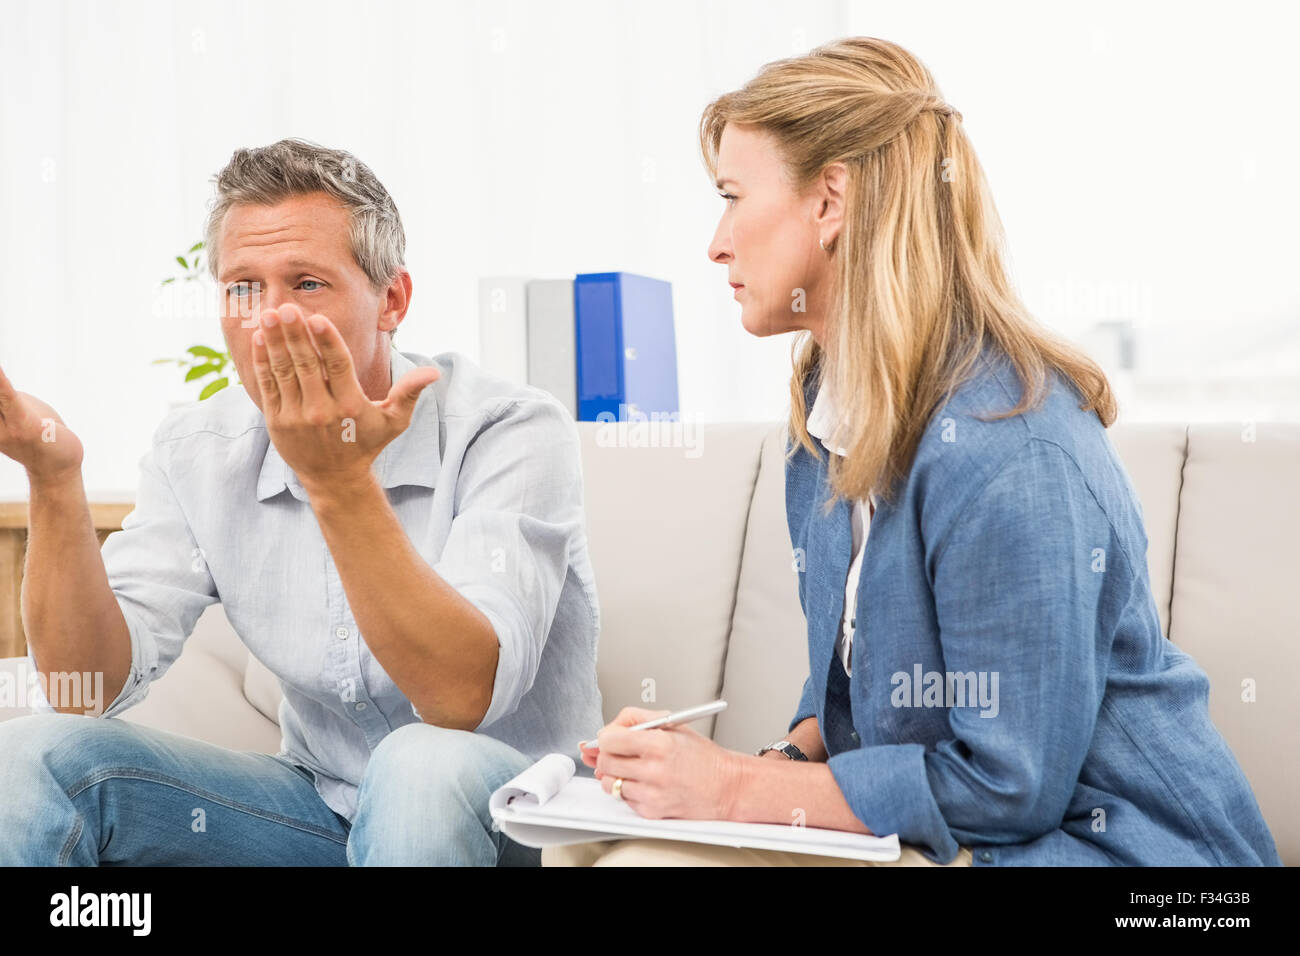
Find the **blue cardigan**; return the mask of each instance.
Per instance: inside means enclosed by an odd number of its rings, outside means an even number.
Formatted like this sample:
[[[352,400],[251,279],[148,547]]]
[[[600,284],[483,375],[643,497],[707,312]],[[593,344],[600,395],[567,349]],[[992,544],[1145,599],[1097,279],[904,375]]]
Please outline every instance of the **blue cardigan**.
[[[987,424],[974,416],[1010,410],[1020,398],[1019,380],[1004,354],[987,345],[975,374],[932,417],[895,503],[877,502],[861,571],[851,680],[833,651],[852,549],[849,504],[841,499],[826,518],[821,505],[829,493],[826,456],[800,447],[786,465],[787,514],[808,631],[811,671],[791,726],[816,715],[834,778],[856,816],[876,834],[897,833],[934,862],[950,862],[965,844],[977,865],[1282,865],[1276,847],[1242,770],[1208,714],[1208,675],[1163,635],[1148,579],[1146,534],[1138,498],[1095,412],[1079,410],[1079,398],[1063,378],[1049,372],[1049,395],[1038,410]],[[811,409],[817,390],[805,384],[806,407]]]

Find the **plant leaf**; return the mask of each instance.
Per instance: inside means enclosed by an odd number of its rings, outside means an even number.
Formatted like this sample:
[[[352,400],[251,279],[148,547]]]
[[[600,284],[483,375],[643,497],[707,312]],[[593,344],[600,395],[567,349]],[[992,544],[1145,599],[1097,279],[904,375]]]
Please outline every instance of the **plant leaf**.
[[[222,377],[208,384],[201,392],[199,396],[199,400],[204,400],[224,388],[229,384],[228,378]]]
[[[180,264],[184,268],[188,269],[189,267],[187,262],[185,258],[177,254],[176,259]]]
[[[161,285],[165,285],[174,282],[176,279],[176,277],[172,277],[166,279],[161,282]]]
[[[224,353],[219,352],[209,347],[200,345],[196,345],[187,349],[187,352],[193,355],[213,359],[219,359]]]
[[[187,252],[193,253],[199,250],[203,247],[203,242],[199,241],[194,244]]]
[[[185,381],[189,382],[202,377],[220,371],[220,366],[210,363],[192,367],[185,377]]]

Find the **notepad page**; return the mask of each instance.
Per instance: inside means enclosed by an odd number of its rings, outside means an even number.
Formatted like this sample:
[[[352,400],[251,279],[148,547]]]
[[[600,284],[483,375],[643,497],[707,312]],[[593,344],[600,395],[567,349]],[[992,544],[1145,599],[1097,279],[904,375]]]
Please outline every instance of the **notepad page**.
[[[858,849],[884,848],[894,844],[896,838],[853,833],[845,831],[787,825],[713,820],[648,819],[641,816],[625,802],[616,799],[604,791],[598,780],[576,776],[560,791],[540,806],[529,804],[523,807],[515,805],[522,821],[540,823],[552,820],[580,823],[586,830],[599,830],[602,824],[635,824],[661,830],[665,836],[688,833],[725,839],[729,838],[760,837],[825,848]]]
[[[562,754],[554,753],[543,758],[516,776],[501,789],[508,792],[513,797],[534,804],[545,804],[554,798],[561,791],[576,772],[576,765],[572,758]]]

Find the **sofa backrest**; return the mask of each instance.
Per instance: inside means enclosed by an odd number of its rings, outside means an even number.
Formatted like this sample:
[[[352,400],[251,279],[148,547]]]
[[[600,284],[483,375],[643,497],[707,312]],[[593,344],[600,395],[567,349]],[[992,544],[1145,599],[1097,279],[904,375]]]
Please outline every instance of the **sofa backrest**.
[[[1190,425],[1180,498],[1171,620],[1171,640],[1194,658],[1210,677],[1209,711],[1250,781],[1285,863],[1300,866],[1300,692],[1300,620],[1298,543],[1300,539],[1300,424],[1194,424]]]
[[[716,699],[721,688],[740,568],[767,424],[728,424],[701,427],[675,445],[670,429],[580,422],[589,546],[600,605],[600,630],[597,665],[605,718],[611,721],[625,705],[651,709],[679,709]],[[693,725],[703,734],[712,734],[713,719]]]

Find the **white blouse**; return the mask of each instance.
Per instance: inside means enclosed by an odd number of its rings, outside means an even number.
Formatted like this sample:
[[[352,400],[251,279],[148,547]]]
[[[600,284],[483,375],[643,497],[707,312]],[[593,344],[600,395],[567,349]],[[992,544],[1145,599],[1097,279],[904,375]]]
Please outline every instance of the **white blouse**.
[[[874,512],[877,499],[872,493],[867,501],[858,500],[851,503],[852,544],[854,555],[846,578],[844,604],[835,650],[842,662],[846,675],[851,676],[852,643],[856,624],[858,582],[869,529],[870,519]],[[843,457],[847,450],[831,442],[832,434],[840,420],[839,411],[827,385],[823,384],[807,417],[806,427],[810,435],[821,440],[824,448]]]

